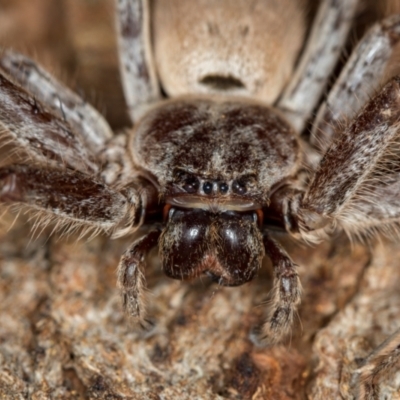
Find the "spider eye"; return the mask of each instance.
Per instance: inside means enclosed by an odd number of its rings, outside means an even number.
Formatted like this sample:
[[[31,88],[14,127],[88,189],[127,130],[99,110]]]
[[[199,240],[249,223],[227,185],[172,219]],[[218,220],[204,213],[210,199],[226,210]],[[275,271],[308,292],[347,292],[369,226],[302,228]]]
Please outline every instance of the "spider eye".
[[[212,191],[213,186],[211,182],[205,182],[203,185],[203,190],[205,194],[210,194]]]
[[[246,190],[246,185],[243,181],[239,180],[235,180],[232,185],[232,189],[234,193],[242,195],[246,193],[247,189]]]
[[[198,191],[199,185],[199,181],[194,177],[190,177],[186,178],[183,185],[183,189],[188,193],[194,193]]]
[[[227,192],[229,188],[229,186],[224,182],[223,182],[219,184],[219,189],[221,193],[227,193]]]

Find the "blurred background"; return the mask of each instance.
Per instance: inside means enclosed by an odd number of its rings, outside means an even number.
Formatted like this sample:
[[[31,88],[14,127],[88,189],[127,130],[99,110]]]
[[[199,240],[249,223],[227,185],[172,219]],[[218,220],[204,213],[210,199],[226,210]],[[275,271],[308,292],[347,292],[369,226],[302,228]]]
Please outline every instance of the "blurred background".
[[[38,61],[48,70],[98,108],[107,118],[114,128],[118,129],[129,124],[129,120],[125,111],[123,96],[119,79],[114,28],[114,0],[0,0],[0,46],[5,47],[10,47],[26,54]]]
[[[103,113],[116,130],[130,124],[125,110],[123,96],[119,79],[114,28],[114,0],[0,0],[0,47],[11,47],[32,57],[38,61],[47,69],[82,95]],[[370,24],[386,15],[400,11],[400,0],[363,0],[356,25],[351,36],[350,48]],[[314,0],[307,0],[309,4],[307,13],[311,19],[318,3]]]

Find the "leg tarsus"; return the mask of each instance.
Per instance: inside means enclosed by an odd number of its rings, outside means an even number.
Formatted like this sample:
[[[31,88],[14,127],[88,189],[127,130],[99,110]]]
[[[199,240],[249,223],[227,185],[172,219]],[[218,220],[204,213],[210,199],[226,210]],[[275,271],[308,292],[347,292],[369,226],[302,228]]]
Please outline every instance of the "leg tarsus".
[[[120,289],[124,308],[128,314],[138,320],[143,329],[147,330],[147,326],[152,324],[149,320],[145,318],[145,303],[144,299],[145,281],[144,270],[146,266],[145,257],[151,249],[157,245],[161,233],[160,230],[153,230],[143,237],[134,242],[132,246],[125,252],[121,259],[118,270],[118,288]]]
[[[323,234],[322,230],[331,223],[331,219],[327,218],[323,215],[303,207],[303,199],[305,192],[296,188],[287,186],[281,188],[271,195],[270,204],[264,211],[265,221],[268,224],[270,220],[271,223],[285,229],[289,233],[295,237],[301,238],[307,241],[313,242],[318,241]]]
[[[271,196],[269,206],[264,210],[264,219],[267,224],[271,223],[273,225],[278,226],[284,229],[290,234],[295,235],[299,232],[300,226],[299,215],[298,210],[304,193],[305,192],[296,188],[289,186],[284,186],[275,191]]]
[[[264,244],[266,253],[270,258],[272,262],[274,270],[274,282],[271,311],[268,319],[262,328],[260,339],[264,342],[271,344],[278,342],[287,335],[292,325],[294,317],[301,300],[301,285],[296,266],[281,246],[266,233],[264,235]]]
[[[397,365],[400,358],[400,329],[398,329],[380,345],[367,357],[363,360],[362,365],[358,368],[353,377],[353,382],[355,383],[356,395],[356,399],[362,400],[367,399],[367,400],[379,399],[379,377],[383,374],[389,372]]]

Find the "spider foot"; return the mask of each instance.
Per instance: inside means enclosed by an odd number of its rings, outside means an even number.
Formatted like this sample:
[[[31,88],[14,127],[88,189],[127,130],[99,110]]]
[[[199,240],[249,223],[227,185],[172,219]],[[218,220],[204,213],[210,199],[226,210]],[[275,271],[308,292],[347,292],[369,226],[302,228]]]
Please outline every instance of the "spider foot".
[[[285,338],[290,331],[293,321],[293,317],[295,310],[290,307],[277,307],[274,311],[272,315],[269,319],[264,325],[262,329],[261,336],[262,341],[272,345],[273,344],[278,343]]]
[[[136,241],[125,253],[122,257],[118,269],[118,287],[121,291],[123,306],[126,312],[137,321],[144,330],[151,330],[155,323],[146,317],[145,302],[145,282],[144,271],[146,267],[145,258],[150,249],[156,245],[161,232],[157,231],[152,231],[142,238]]]
[[[134,248],[126,252],[121,259],[118,271],[118,286],[121,291],[123,305],[124,309],[129,315],[135,319],[137,319],[140,325],[146,326],[145,313],[145,307],[144,292],[145,280],[143,271],[145,267],[144,258],[144,254],[131,254],[136,249]]]
[[[275,285],[273,298],[272,299],[272,306],[270,314],[262,328],[260,338],[264,342],[270,344],[274,344],[279,342],[287,336],[293,324],[294,316],[301,301],[301,284],[298,276],[296,272],[278,278]],[[296,267],[293,263],[291,267],[292,268]]]
[[[272,298],[272,305],[271,310],[266,322],[261,329],[260,339],[263,343],[272,344],[279,342],[289,333],[293,323],[294,316],[301,301],[301,283],[297,271],[297,267],[278,243],[265,234],[264,237],[264,243],[267,254],[270,256],[273,265],[275,277]]]
[[[382,378],[389,376],[398,369],[398,365],[400,357],[400,329],[398,329],[382,343],[367,357],[359,362],[359,367],[354,373],[352,379],[352,385],[354,386],[355,398],[365,400],[371,400],[380,398],[380,385]]]

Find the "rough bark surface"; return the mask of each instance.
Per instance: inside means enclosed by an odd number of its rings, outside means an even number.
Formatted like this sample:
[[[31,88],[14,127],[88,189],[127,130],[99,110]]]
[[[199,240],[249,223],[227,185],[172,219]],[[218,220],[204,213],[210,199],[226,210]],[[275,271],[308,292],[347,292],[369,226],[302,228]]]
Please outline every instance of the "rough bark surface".
[[[254,282],[235,288],[220,288],[204,279],[185,284],[164,277],[155,252],[151,257],[147,275],[149,312],[156,322],[153,331],[144,331],[130,322],[123,312],[116,284],[116,269],[120,256],[134,238],[115,241],[102,237],[86,242],[48,237],[47,232],[31,240],[31,225],[22,217],[8,230],[15,216],[5,215],[0,230],[0,399],[183,399],[352,399],[352,375],[357,368],[357,363],[399,327],[400,301],[400,250],[398,244],[380,241],[366,245],[352,244],[342,235],[314,247],[296,244],[284,236],[279,237],[299,267],[304,292],[298,320],[289,341],[273,348],[257,348],[249,339],[250,330],[261,321],[268,307],[268,293],[271,288],[272,272],[268,261]],[[3,43],[21,49],[34,47],[39,60],[69,83],[75,78],[77,87],[96,89],[114,127],[127,124],[118,78],[112,30],[112,0],[85,2],[59,0],[57,8],[53,0],[0,0],[0,37]],[[400,399],[400,373],[395,370],[381,380],[381,398]],[[25,25],[25,35],[18,30]],[[60,23],[53,27],[56,16]]]
[[[371,303],[369,290],[370,275],[375,273],[380,281],[385,274],[394,288],[396,271],[381,271],[389,268],[382,249],[378,258],[371,259],[369,251],[360,246],[351,247],[345,238],[338,238],[332,243],[324,243],[312,249],[285,243],[295,261],[299,264],[304,290],[303,305],[290,342],[271,348],[256,348],[248,338],[251,328],[261,320],[267,307],[265,303],[271,284],[271,271],[268,263],[254,282],[237,288],[219,288],[204,281],[184,283],[167,279],[154,256],[147,277],[149,289],[149,311],[157,323],[151,332],[132,325],[123,313],[116,286],[115,271],[119,257],[130,241],[111,241],[105,238],[98,238],[88,243],[53,239],[47,242],[44,236],[27,244],[28,225],[22,223],[1,236],[0,283],[0,392],[6,398],[19,398],[190,399],[301,399],[307,390],[311,398],[320,399],[323,393],[330,393],[333,381],[338,392],[343,378],[340,374],[344,358],[350,356],[349,365],[358,354],[349,354],[350,336],[369,337],[372,347],[393,330],[395,309],[377,319],[367,318],[372,309],[364,305],[362,314],[346,317],[364,297]],[[387,288],[383,281],[374,292],[380,299],[380,309],[395,302],[393,297],[384,298]]]

